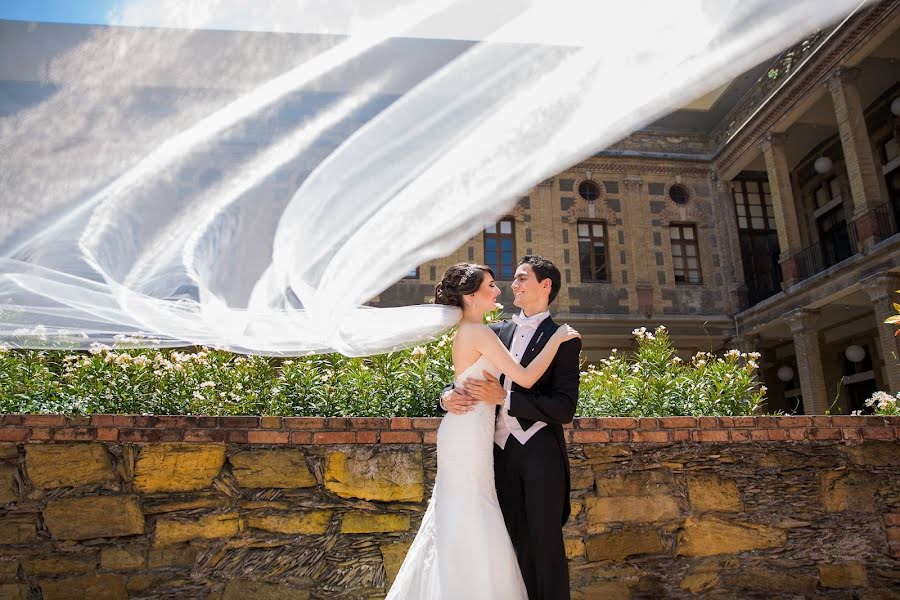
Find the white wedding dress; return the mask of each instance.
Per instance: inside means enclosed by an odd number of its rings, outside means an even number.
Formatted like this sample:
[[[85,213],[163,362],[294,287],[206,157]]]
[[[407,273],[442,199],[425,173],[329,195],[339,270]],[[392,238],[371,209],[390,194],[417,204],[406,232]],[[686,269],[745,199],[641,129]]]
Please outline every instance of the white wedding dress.
[[[494,481],[493,462],[493,445],[495,421],[495,409],[493,405],[478,403],[475,409],[463,415],[449,413],[442,419],[437,438],[437,473],[433,493],[418,532],[385,600],[527,600],[526,589],[498,502]],[[456,378],[458,383],[468,378],[483,379],[482,371],[488,371],[498,378],[501,372],[488,359],[482,356]]]

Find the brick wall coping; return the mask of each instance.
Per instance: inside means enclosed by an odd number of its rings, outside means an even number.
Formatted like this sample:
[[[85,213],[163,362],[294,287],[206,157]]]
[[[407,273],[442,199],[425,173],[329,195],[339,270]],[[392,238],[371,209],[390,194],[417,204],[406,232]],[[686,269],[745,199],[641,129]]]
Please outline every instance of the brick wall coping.
[[[71,416],[55,414],[0,414],[0,442],[98,441],[111,443],[198,442],[268,444],[435,444],[440,418],[344,418],[225,416],[141,416],[98,414],[87,416]],[[578,418],[564,428],[569,443],[637,443],[660,444],[680,442],[839,441],[851,443],[867,440],[900,440],[900,417],[860,416],[744,416],[746,417]]]

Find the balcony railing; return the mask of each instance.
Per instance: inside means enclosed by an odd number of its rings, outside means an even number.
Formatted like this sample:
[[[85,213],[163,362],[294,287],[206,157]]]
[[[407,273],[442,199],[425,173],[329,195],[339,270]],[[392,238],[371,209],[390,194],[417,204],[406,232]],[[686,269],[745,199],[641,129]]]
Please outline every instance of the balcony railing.
[[[862,244],[859,238],[857,224],[864,216],[839,229],[827,239],[808,246],[794,256],[797,272],[798,282],[806,279],[857,254],[862,251]],[[882,204],[871,210],[875,217],[876,229],[874,236],[877,243],[898,234],[898,210],[891,201]]]
[[[749,274],[745,273],[749,306],[752,306],[781,291],[782,271],[778,259],[778,254],[776,252],[766,257],[754,257],[754,267]]]
[[[858,247],[855,223],[849,223],[834,233],[830,238],[811,245],[797,253],[794,257],[797,269],[797,280],[802,281],[852,256],[858,252]]]
[[[877,226],[876,241],[881,241],[890,237],[898,233],[898,220],[900,220],[900,201],[894,200],[893,202],[889,201],[884,203],[873,209]]]

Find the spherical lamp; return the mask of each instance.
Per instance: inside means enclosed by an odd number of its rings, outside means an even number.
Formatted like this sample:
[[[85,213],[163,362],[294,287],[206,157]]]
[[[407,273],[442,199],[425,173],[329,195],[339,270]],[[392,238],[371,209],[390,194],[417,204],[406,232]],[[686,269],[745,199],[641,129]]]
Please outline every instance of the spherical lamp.
[[[826,156],[822,156],[817,159],[814,163],[813,167],[816,173],[823,174],[827,173],[831,171],[833,167],[833,162],[830,158]]]
[[[858,363],[864,359],[866,354],[864,348],[856,344],[852,344],[846,348],[844,354],[847,359],[848,360],[854,363]]]
[[[784,382],[788,382],[794,379],[794,370],[791,366],[783,365],[777,371],[777,376],[780,381]]]
[[[900,95],[891,102],[890,109],[892,114],[896,116],[900,116]]]

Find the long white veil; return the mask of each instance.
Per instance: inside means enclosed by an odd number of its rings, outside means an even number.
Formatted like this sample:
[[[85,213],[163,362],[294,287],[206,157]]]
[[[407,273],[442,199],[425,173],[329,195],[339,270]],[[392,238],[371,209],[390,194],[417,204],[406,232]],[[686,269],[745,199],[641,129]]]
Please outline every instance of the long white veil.
[[[164,345],[205,344],[261,354],[300,354],[335,350],[351,356],[384,352],[434,335],[459,319],[455,309],[430,305],[377,309],[362,305],[424,261],[447,255],[500,216],[530,187],[767,59],[810,32],[850,14],[859,0],[636,0],[632,2],[421,0],[366,2],[268,2],[252,11],[236,0],[140,1],[122,4],[110,19],[123,26],[90,28],[82,37],[64,37],[57,26],[1,24],[2,81],[17,80],[16,69],[40,70],[44,78],[19,105],[7,100],[0,115],[0,341],[18,347],[82,347],[140,333]]]

